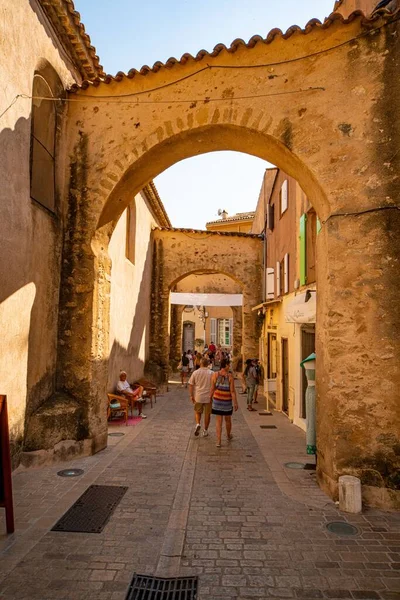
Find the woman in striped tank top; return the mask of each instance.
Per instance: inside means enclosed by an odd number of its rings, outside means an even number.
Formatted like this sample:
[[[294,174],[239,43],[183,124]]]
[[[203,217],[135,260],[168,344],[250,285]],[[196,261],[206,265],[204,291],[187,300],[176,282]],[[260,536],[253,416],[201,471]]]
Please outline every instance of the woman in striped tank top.
[[[211,387],[212,414],[216,415],[216,427],[217,447],[221,448],[221,439],[223,418],[225,418],[226,431],[229,442],[232,438],[232,422],[231,417],[233,410],[238,411],[238,406],[233,376],[229,371],[229,361],[222,358],[219,372],[215,373],[212,378]]]

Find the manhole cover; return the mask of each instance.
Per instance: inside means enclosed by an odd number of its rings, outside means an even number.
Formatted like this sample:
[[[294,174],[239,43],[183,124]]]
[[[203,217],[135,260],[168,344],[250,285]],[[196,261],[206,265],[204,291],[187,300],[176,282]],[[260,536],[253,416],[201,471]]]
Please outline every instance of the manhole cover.
[[[330,532],[340,536],[352,536],[356,535],[360,532],[356,527],[345,522],[331,522],[326,525],[326,527]]]
[[[112,437],[121,437],[125,435],[124,433],[120,432],[112,432],[107,434],[109,435],[107,436]]]
[[[129,588],[126,600],[195,600],[197,595],[198,577],[171,578],[164,579],[139,575],[135,575]]]
[[[304,463],[294,462],[288,462],[283,465],[287,468],[294,469],[303,469],[305,468],[305,464]]]
[[[260,425],[260,428],[263,429],[276,429],[278,428],[274,425]]]
[[[61,518],[52,529],[52,531],[92,533],[100,533],[107,523],[116,507],[126,492],[128,488],[123,486],[111,486],[91,485]]]
[[[80,469],[65,469],[58,472],[57,473],[58,476],[63,477],[74,477],[81,476],[84,472],[84,470]]]

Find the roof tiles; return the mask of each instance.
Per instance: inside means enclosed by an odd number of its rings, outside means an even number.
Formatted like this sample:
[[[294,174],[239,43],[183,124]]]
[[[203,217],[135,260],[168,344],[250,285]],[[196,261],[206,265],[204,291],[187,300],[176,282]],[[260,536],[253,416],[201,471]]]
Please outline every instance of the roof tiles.
[[[102,84],[109,84],[115,82],[119,82],[125,79],[132,79],[138,75],[146,75],[149,73],[156,73],[162,69],[172,69],[175,65],[179,64],[183,65],[190,61],[201,62],[204,58],[217,57],[221,52],[226,51],[233,54],[240,48],[253,49],[258,43],[268,44],[272,43],[278,37],[286,40],[296,33],[307,35],[316,29],[326,30],[337,21],[345,25],[351,23],[357,19],[361,20],[362,25],[366,26],[373,26],[376,21],[382,18],[391,18],[393,15],[384,10],[376,11],[373,15],[366,17],[360,10],[354,11],[346,20],[340,13],[335,12],[325,19],[323,23],[317,19],[311,19],[302,30],[297,24],[292,26],[284,33],[278,28],[272,29],[265,38],[259,35],[253,36],[247,43],[242,39],[239,38],[234,40],[228,48],[222,43],[216,45],[211,53],[203,49],[198,52],[194,57],[188,53],[183,54],[180,61],[173,57],[169,58],[165,63],[158,61],[151,67],[144,65],[140,70],[134,69],[129,70],[127,74],[120,71],[114,76],[108,75],[90,80],[83,81],[81,85],[74,84],[69,90],[71,92],[76,92],[80,90],[85,90],[92,86],[96,87]],[[63,0],[72,3],[72,0]]]

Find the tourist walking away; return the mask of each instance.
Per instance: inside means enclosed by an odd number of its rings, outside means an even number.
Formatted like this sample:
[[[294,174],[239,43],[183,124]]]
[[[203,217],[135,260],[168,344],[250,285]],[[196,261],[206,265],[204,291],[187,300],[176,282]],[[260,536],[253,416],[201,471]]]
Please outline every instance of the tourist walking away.
[[[233,375],[229,371],[229,361],[222,359],[219,372],[214,373],[212,377],[211,392],[210,396],[212,400],[212,414],[216,415],[216,427],[217,447],[221,448],[221,440],[223,423],[223,419],[225,419],[226,432],[228,441],[232,439],[232,417],[233,409],[237,412],[238,406]]]
[[[142,405],[145,401],[142,397],[144,388],[138,384],[132,386],[127,380],[127,374],[124,370],[120,372],[119,381],[117,382],[116,389],[117,393],[125,397],[128,401],[131,407],[132,412],[133,414],[133,407],[137,405],[138,412],[138,416],[142,417],[143,419],[147,418],[145,414],[143,414],[142,409]]]
[[[189,360],[189,366],[188,364],[189,370],[189,375],[193,372],[194,366],[193,356],[191,350],[188,350],[187,355],[187,356]]]
[[[250,412],[255,410],[252,406],[255,390],[257,383],[257,372],[253,360],[247,359],[246,363],[246,367],[244,373],[246,383],[247,391],[247,408]]]
[[[201,367],[201,361],[202,355],[199,353],[201,352],[196,351],[195,353],[194,366],[195,371]]]
[[[197,438],[199,436],[201,428],[201,418],[204,413],[204,422],[203,437],[207,437],[211,413],[211,382],[213,375],[209,368],[209,360],[206,358],[202,358],[200,362],[200,368],[194,371],[189,380],[189,392],[190,398],[194,406],[195,418],[196,422],[194,434]]]
[[[261,382],[263,382],[263,369],[258,359],[254,359],[254,365],[256,370],[257,376],[257,382],[254,393],[253,401],[254,405],[258,403],[258,389]]]
[[[182,387],[187,387],[187,380],[189,369],[189,359],[185,353],[182,354],[181,362],[178,368],[180,369],[181,373],[181,383]]]

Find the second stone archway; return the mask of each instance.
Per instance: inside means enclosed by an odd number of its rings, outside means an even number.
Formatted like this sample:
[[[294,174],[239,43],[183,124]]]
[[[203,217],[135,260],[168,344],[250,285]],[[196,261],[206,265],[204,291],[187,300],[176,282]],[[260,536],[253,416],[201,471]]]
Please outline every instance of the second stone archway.
[[[261,274],[263,246],[261,236],[248,234],[208,232],[180,229],[157,229],[153,231],[154,247],[152,293],[150,357],[146,367],[148,375],[162,382],[168,381],[170,345],[170,306],[169,297],[171,289],[181,280],[193,273],[210,274],[223,273],[240,285],[243,293],[242,326],[243,330],[242,351],[245,356],[253,356],[257,354],[259,333],[256,319],[251,309],[262,300]],[[179,311],[173,311],[173,318],[177,318],[175,312],[179,315]],[[177,335],[175,330],[173,336]]]

